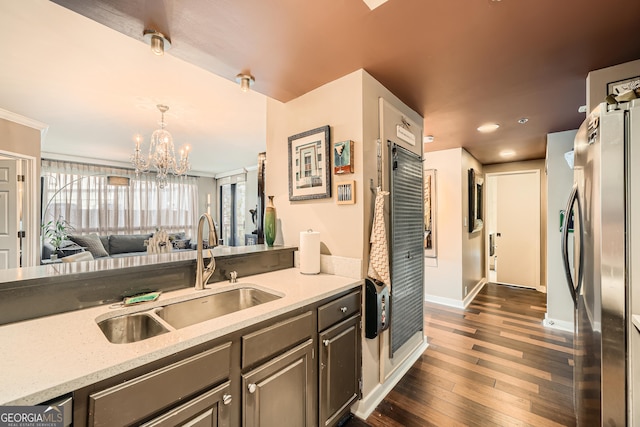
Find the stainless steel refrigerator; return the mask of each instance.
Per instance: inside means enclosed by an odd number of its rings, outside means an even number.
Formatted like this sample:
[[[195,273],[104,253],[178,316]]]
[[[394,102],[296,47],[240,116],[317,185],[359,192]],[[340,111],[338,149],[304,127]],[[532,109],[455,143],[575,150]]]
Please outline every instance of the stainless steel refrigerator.
[[[562,228],[563,257],[569,289],[573,298],[575,311],[574,358],[574,402],[578,426],[625,426],[640,425],[640,414],[633,410],[635,405],[632,392],[638,369],[630,354],[640,358],[640,351],[633,351],[639,344],[640,334],[633,324],[633,313],[640,314],[640,294],[634,299],[633,279],[634,269],[638,269],[636,276],[640,275],[640,229],[640,197],[635,196],[640,190],[640,99],[628,103],[610,106],[603,103],[588,116],[576,135],[574,147],[574,185],[565,212],[569,212]],[[571,245],[573,254],[568,254]]]

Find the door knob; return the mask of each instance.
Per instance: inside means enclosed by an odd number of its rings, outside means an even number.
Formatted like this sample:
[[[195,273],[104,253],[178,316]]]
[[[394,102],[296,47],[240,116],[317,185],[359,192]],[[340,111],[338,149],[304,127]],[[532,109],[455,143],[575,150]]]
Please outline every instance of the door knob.
[[[248,385],[248,389],[249,393],[253,394],[256,390],[257,388],[256,384],[252,383]]]

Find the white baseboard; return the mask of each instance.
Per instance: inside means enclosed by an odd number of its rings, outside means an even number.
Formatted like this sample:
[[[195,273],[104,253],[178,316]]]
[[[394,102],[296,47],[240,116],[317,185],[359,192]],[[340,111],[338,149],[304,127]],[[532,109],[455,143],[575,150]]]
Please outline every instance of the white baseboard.
[[[553,329],[569,332],[574,332],[574,323],[569,321],[554,319],[547,318],[545,313],[545,318],[543,321],[543,326]]]
[[[425,295],[425,301],[438,304],[462,309],[464,308],[464,304],[462,300],[458,300],[449,298],[442,297],[431,295]]]
[[[464,309],[472,302],[475,297],[486,283],[487,283],[486,278],[482,278],[471,291],[467,295],[463,300],[458,300],[450,298],[441,297],[427,294],[424,298],[426,302],[430,302],[451,307],[455,308]]]
[[[476,285],[467,295],[463,301],[463,308],[467,308],[468,306],[473,300],[484,286],[487,282],[486,278],[483,277]]]
[[[366,396],[361,400],[355,403],[351,408],[352,413],[360,419],[365,420],[370,416],[379,404],[420,357],[428,347],[426,338],[421,346],[420,346],[392,373],[384,384],[379,384]]]

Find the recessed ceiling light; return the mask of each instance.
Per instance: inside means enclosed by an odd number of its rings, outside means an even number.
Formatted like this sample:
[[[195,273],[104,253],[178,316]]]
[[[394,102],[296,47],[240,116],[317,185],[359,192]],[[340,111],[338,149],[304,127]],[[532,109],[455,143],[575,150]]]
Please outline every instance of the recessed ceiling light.
[[[434,140],[434,136],[432,135],[427,135],[423,137],[423,143],[432,143]]]
[[[521,118],[518,121],[519,124],[523,124],[527,123],[529,119],[525,117]]]
[[[499,125],[494,123],[488,123],[490,124],[485,124],[478,127],[477,130],[480,132],[484,133],[488,133],[496,131],[499,127]]]
[[[515,151],[511,150],[504,150],[499,153],[499,155],[502,157],[511,157],[515,155],[516,154]]]

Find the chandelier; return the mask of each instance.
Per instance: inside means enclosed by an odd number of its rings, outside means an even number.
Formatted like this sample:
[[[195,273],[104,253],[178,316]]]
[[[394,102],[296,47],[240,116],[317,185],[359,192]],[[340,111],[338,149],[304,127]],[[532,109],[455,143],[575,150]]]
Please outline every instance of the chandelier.
[[[147,172],[153,167],[156,171],[156,181],[159,188],[164,189],[167,183],[167,177],[169,173],[178,176],[182,176],[190,169],[189,156],[189,147],[187,146],[180,150],[180,159],[176,160],[174,148],[173,139],[170,133],[165,129],[164,114],[170,107],[160,104],[156,106],[161,113],[161,128],[154,131],[151,138],[151,143],[148,156],[144,157],[141,152],[141,136],[136,137],[136,142],[134,152],[131,158],[131,162],[135,169],[136,175]]]

